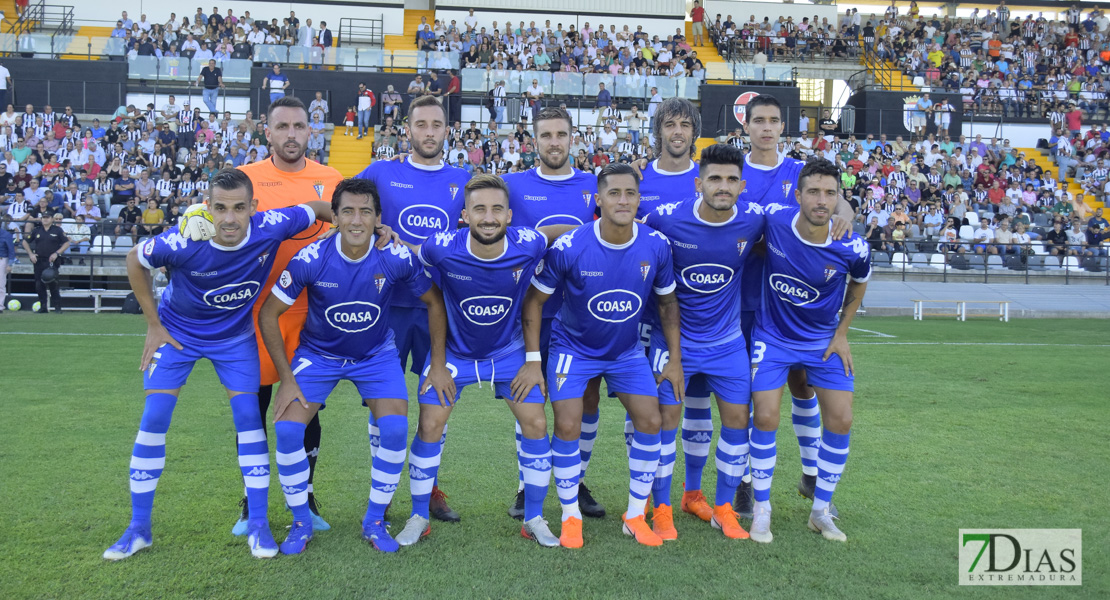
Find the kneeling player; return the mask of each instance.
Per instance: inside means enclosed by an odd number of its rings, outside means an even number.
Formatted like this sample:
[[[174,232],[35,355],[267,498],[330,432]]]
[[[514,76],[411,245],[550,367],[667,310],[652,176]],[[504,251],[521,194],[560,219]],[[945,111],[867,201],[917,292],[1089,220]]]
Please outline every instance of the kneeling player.
[[[871,269],[869,245],[855,233],[840,241],[832,240],[829,222],[838,197],[839,170],[827,160],[809,162],[799,174],[796,196],[800,205],[788,207],[776,204],[765,205],[767,248],[763,297],[752,338],[751,370],[755,419],[751,442],[751,463],[755,501],[755,512],[750,533],[753,540],[764,543],[771,542],[769,493],[776,457],[775,435],[779,420],[779,400],[789,369],[804,368],[817,394],[824,427],[817,459],[818,471],[814,502],[807,526],[830,540],[846,541],[846,536],[837,527],[828,508],[848,456],[854,384],[852,360],[846,335],[854,315],[862,302]]]
[[[563,546],[577,548],[583,545],[581,514],[577,503],[578,481],[581,470],[579,440],[583,408],[582,397],[588,381],[602,375],[630,414],[635,429],[629,458],[630,496],[622,530],[644,545],[659,546],[663,541],[646,523],[643,513],[660,458],[660,418],[657,395],[657,384],[639,341],[638,320],[652,292],[656,297],[664,334],[671,359],[660,378],[671,382],[680,401],[684,396],[678,310],[669,244],[664,235],[634,221],[639,198],[638,178],[630,166],[614,163],[604,168],[598,178],[600,220],[573,229],[557,239],[539,267],[525,299],[522,321],[528,358],[512,385],[518,395],[544,383],[538,356],[543,303],[562,284],[564,303],[552,327],[550,355],[547,365],[555,422],[555,437],[552,444],[554,474],[563,511],[560,541]]]
[[[716,452],[717,484],[714,509],[710,507],[700,489],[685,492],[681,507],[736,540],[749,537],[740,525],[731,504],[748,460],[748,420],[750,389],[748,355],[740,323],[740,287],[744,266],[755,243],[763,236],[764,218],[760,205],[737,201],[744,187],[742,176],[743,154],[731,145],[718,144],[703,149],[697,182],[701,198],[661,206],[646,215],[645,224],[665,234],[671,242],[677,298],[682,314],[683,371],[688,379],[700,375],[715,392],[722,426]],[[654,531],[664,539],[677,539],[669,500],[671,479],[668,472],[657,474],[652,491]],[[663,421],[663,444],[674,444],[682,410],[670,384],[664,381],[658,389]],[[670,357],[656,314],[649,357],[655,372],[661,372]]]
[[[341,379],[353,382],[379,425],[381,446],[372,459],[370,499],[362,525],[363,537],[381,552],[395,552],[399,547],[384,525],[384,513],[399,482],[404,460],[408,427],[406,378],[400,367],[392,331],[387,324],[391,296],[397,288],[403,288],[428,306],[432,348],[428,384],[442,393],[455,393],[445,365],[444,348],[446,321],[441,293],[403,245],[374,248],[380,213],[380,202],[373,182],[352,178],[338,184],[331,200],[340,234],[305,247],[291,260],[259,312],[259,328],[282,383],[277,393],[274,412],[279,477],[294,523],[280,550],[287,555],[301,553],[314,533],[306,491],[309,469],[303,441],[305,426],[323,406],[330,393]],[[305,289],[308,297],[308,315],[292,365],[284,356],[279,318]]]
[[[269,459],[265,428],[258,408],[259,368],[251,315],[252,307],[280,244],[312,224],[318,217],[330,222],[332,213],[324,202],[310,202],[298,206],[257,213],[251,180],[241,171],[225,169],[212,176],[208,198],[209,217],[186,217],[182,229],[188,231],[194,222],[206,223],[212,229],[191,239],[172,229],[132,249],[127,256],[128,279],[149,325],[141,361],[146,402],[130,465],[132,520],[122,537],[103,554],[104,559],[121,560],[152,544],[151,515],[155,489],[165,465],[166,435],[178,396],[197,360],[208,357],[228,394],[238,441],[239,462],[246,490],[248,515],[247,538],[252,555],[261,558],[274,557],[278,551],[267,521],[267,498],[269,482]],[[166,267],[170,278],[159,305],[154,299],[150,277],[146,270]]]
[[[461,215],[469,227],[455,232],[438,233],[417,249],[417,256],[426,267],[437,271],[442,284],[450,331],[447,350],[447,367],[455,381],[456,395],[447,397],[426,387],[427,370],[421,380],[419,428],[412,442],[409,461],[413,514],[396,540],[402,545],[412,545],[429,533],[429,503],[440,464],[442,431],[464,387],[485,382],[494,390],[497,397],[505,399],[520,425],[522,435],[518,456],[524,487],[524,519],[521,535],[549,547],[560,546],[559,538],[552,534],[541,513],[551,477],[551,455],[544,410],[545,397],[536,386],[515,397],[509,384],[526,361],[518,311],[531,275],[547,249],[548,241],[571,226],[553,226],[540,231],[524,227],[509,227],[512,217],[506,184],[494,175],[478,175],[465,185],[465,208]]]

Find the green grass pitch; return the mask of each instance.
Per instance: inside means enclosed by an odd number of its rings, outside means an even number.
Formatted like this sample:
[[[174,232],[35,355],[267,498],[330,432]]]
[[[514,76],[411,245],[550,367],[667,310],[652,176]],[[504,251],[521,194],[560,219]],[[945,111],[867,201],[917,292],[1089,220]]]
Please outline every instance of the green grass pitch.
[[[622,433],[623,412],[615,400],[603,402],[601,427],[588,482],[611,514],[603,520],[586,520],[583,550],[543,549],[523,539],[505,511],[517,486],[511,413],[486,387],[468,389],[453,416],[440,476],[461,524],[434,523],[431,537],[392,556],[375,552],[358,535],[368,493],[369,470],[366,413],[350,384],[341,384],[322,415],[324,434],[316,486],[331,531],[318,534],[305,555],[262,561],[251,558],[242,538],[230,537],[242,484],[236,464],[230,410],[209,363],[200,363],[182,394],[168,438],[167,467],[159,486],[154,516],[155,546],[121,563],[106,563],[100,553],[120,535],[129,518],[127,466],[142,407],[141,381],[137,369],[145,328],[141,317],[120,315],[34,315],[26,312],[0,317],[0,485],[5,502],[0,524],[0,598],[323,598],[796,598],[1109,597],[1110,593],[1110,503],[1105,490],[1110,471],[1110,330],[1102,320],[967,321],[859,318],[852,336],[857,385],[851,457],[836,496],[848,544],[829,543],[806,529],[808,503],[794,492],[801,468],[786,406],[778,440],[780,452],[772,498],[774,542],[769,546],[727,540],[706,524],[675,510],[679,539],[660,549],[642,548],[620,533],[619,516],[627,499],[627,471]],[[962,588],[957,585],[958,528],[1083,528],[1085,584],[1080,588]],[[288,523],[275,471],[270,494],[271,525],[279,542]],[[389,516],[398,532],[410,508],[407,478],[403,478]],[[558,532],[559,508],[552,489],[545,512]],[[684,469],[680,451],[672,496],[677,506]],[[711,497],[716,473],[711,458],[703,485]],[[19,332],[87,334],[81,335],[26,335]]]

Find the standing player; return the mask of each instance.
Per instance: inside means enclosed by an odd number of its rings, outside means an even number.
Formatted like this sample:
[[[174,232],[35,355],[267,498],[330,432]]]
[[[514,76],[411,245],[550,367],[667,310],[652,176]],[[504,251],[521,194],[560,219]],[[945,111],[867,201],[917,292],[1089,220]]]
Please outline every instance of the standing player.
[[[687,491],[683,498],[683,509],[700,517],[709,512],[708,521],[730,538],[739,539],[749,537],[737,520],[731,504],[748,459],[748,425],[750,386],[748,354],[740,324],[740,282],[747,256],[763,234],[764,218],[760,206],[749,202],[737,203],[744,185],[742,178],[743,155],[737,147],[718,143],[701,151],[699,199],[661,205],[646,217],[645,224],[665,234],[671,243],[678,301],[682,315],[682,345],[683,371],[688,380],[699,375],[715,392],[722,425],[716,456],[718,477],[714,508],[710,508],[702,493]],[[670,505],[670,473],[657,473],[653,489],[653,530],[665,540],[677,538]],[[671,386],[665,382],[658,387],[664,432],[671,423],[670,438],[672,444],[681,409]],[[667,345],[655,319],[649,356],[654,371],[661,372],[668,362]]]
[[[854,232],[841,242],[833,240],[830,221],[839,196],[839,170],[827,160],[819,159],[807,164],[799,174],[795,205],[770,204],[765,207],[767,249],[762,302],[752,337],[752,394],[755,411],[751,445],[751,465],[755,491],[755,511],[750,537],[760,543],[771,543],[769,494],[776,460],[776,432],[779,421],[780,397],[790,368],[804,367],[815,388],[823,419],[817,463],[818,479],[808,527],[829,540],[846,541],[846,536],[837,528],[829,508],[837,483],[841,478],[849,449],[854,383],[852,358],[847,340],[848,328],[863,299],[871,268],[868,242]]]
[[[539,157],[538,168],[502,176],[509,189],[510,201],[516,225],[534,228],[551,225],[581,225],[595,219],[597,183],[595,175],[575,170],[569,161],[572,121],[565,109],[558,107],[542,108],[532,126]],[[581,471],[578,490],[580,510],[586,516],[594,518],[605,517],[605,509],[592,495],[584,482],[597,434],[599,418],[598,412],[600,380],[596,379],[588,384],[583,396],[583,412],[580,442],[581,454]],[[547,357],[552,323],[562,304],[562,294],[558,293],[544,304],[540,343],[541,357]],[[518,466],[520,484],[509,514],[512,518],[523,519],[525,502],[523,469]],[[518,422],[516,435],[519,454],[522,434]]]
[[[205,235],[211,241],[193,241],[172,229],[130,250],[127,259],[129,280],[149,325],[140,366],[144,373],[145,405],[130,465],[132,520],[121,538],[102,554],[106,560],[120,560],[152,544],[151,515],[155,489],[165,465],[165,440],[175,403],[196,361],[206,357],[212,362],[229,398],[238,439],[238,456],[248,500],[248,544],[255,557],[272,557],[279,551],[266,519],[269,478],[268,446],[256,395],[259,377],[251,310],[280,243],[311,225],[319,217],[330,221],[330,208],[321,202],[257,213],[250,179],[240,171],[225,169],[212,176],[208,199],[210,216],[186,217],[183,230],[198,219],[216,224]],[[170,279],[160,304],[156,304],[148,271],[166,266]]]
[[[302,101],[292,95],[276,99],[268,108],[266,138],[273,150],[268,159],[240,167],[251,179],[260,211],[293,206],[309,201],[320,201],[331,196],[342,176],[337,170],[304,158],[310,133],[308,113]],[[273,266],[254,306],[253,322],[258,323],[258,314],[280,274],[299,250],[316,240],[327,228],[318,221],[286,241],[278,248]],[[321,438],[319,417],[314,417],[305,429],[304,443],[309,458],[308,501],[315,530],[328,530],[331,526],[320,516],[314,493],[313,482]],[[293,306],[281,316],[280,325],[287,360],[291,358],[300,340],[300,333],[307,317],[307,299],[302,295]],[[274,385],[280,379],[259,331],[256,326],[256,338],[259,351],[261,386],[258,391],[260,415],[266,416],[271,401]],[[232,532],[235,536],[246,532],[247,508],[245,498],[241,501],[242,513]]]
[[[692,202],[699,197],[698,186],[699,166],[693,160],[702,127],[700,112],[688,99],[670,98],[660,103],[651,127],[657,159],[644,167],[638,218],[644,218],[662,205],[681,202]],[[681,422],[686,478],[681,506],[683,510],[709,522],[712,512],[701,490],[702,474],[712,440],[713,426],[710,403],[710,390],[701,374],[695,374],[689,382]],[[669,490],[676,456],[679,421],[677,412],[664,411],[661,433],[662,445],[657,484]],[[653,525],[671,530],[666,524],[672,508],[668,494],[654,500],[666,507],[662,515],[653,515]],[[645,347],[650,347],[652,338],[652,311],[648,311],[641,323],[641,340]],[[625,427],[626,444],[630,446],[632,427],[630,420],[626,418]]]
[[[783,108],[774,96],[762,94],[750,100],[747,106],[747,129],[751,142],[751,150],[745,160],[743,175],[745,182],[742,200],[763,206],[775,203],[789,205],[795,204],[798,176],[805,163],[779,154],[777,146],[784,129]],[[800,450],[803,474],[798,486],[799,494],[812,499],[817,472],[816,460],[820,418],[817,398],[807,381],[804,369],[791,369],[788,379],[792,400],[792,419]],[[756,313],[760,307],[764,282],[761,277],[765,253],[761,248],[748,255],[741,284],[741,322],[745,338],[750,343]],[[833,240],[840,240],[851,225],[854,213],[849,203],[842,199],[835,206],[835,217],[831,224]],[[752,486],[750,473],[745,473],[734,504],[741,516],[752,518]]]
[[[577,548],[583,546],[581,514],[577,502],[578,481],[581,469],[579,444],[583,393],[589,380],[602,375],[630,414],[635,428],[629,459],[630,493],[627,512],[623,515],[623,531],[644,545],[657,546],[663,542],[645,522],[644,509],[658,465],[660,448],[657,386],[639,340],[637,325],[646,303],[654,292],[671,359],[660,378],[670,381],[681,401],[684,388],[682,372],[678,307],[674,294],[675,287],[669,245],[664,235],[634,221],[638,202],[638,178],[630,166],[617,163],[605,166],[598,178],[600,219],[565,233],[553,245],[538,268],[524,302],[522,321],[528,358],[513,382],[514,396],[521,396],[537,385],[546,390],[538,353],[543,304],[562,284],[564,303],[553,325],[547,372],[555,421],[555,437],[552,444],[554,474],[563,511],[560,541],[564,547]]]
[[[466,184],[463,218],[469,227],[455,232],[438,233],[417,249],[417,257],[429,269],[440,274],[450,331],[447,353],[447,367],[453,378],[457,394],[446,398],[429,389],[420,395],[419,427],[410,450],[410,485],[414,512],[396,541],[405,546],[414,544],[429,533],[429,501],[441,458],[441,433],[464,387],[485,380],[499,398],[504,398],[523,432],[517,457],[523,473],[525,503],[521,535],[548,547],[560,546],[559,538],[553,535],[541,514],[551,475],[551,454],[544,410],[545,398],[537,387],[516,398],[510,390],[510,383],[525,361],[524,344],[520,328],[519,307],[528,286],[528,278],[546,251],[548,241],[571,226],[552,226],[539,230],[523,227],[508,227],[514,215],[510,208],[508,187],[494,175],[477,175]]]
[[[399,546],[386,529],[383,516],[398,484],[403,466],[408,428],[408,392],[388,322],[391,295],[404,288],[428,307],[432,355],[427,383],[438,394],[454,394],[454,387],[445,365],[446,314],[441,293],[404,245],[390,245],[385,249],[373,248],[381,206],[373,182],[351,178],[340,183],[330,200],[340,234],[331,239],[318,241],[302,249],[283,271],[259,315],[259,326],[282,380],[275,405],[278,471],[286,501],[293,513],[293,524],[281,550],[285,555],[302,553],[313,532],[307,494],[308,463],[303,442],[304,425],[320,411],[339,380],[353,381],[380,428],[380,447],[372,459],[370,499],[362,525],[363,537],[381,552],[396,552]],[[284,357],[279,318],[303,291],[308,297],[309,315],[292,363]]]
[[[391,227],[407,244],[419,245],[438,232],[452,231],[457,228],[463,206],[463,189],[469,178],[467,171],[447,165],[443,159],[444,141],[448,131],[446,110],[434,96],[421,96],[410,103],[409,126],[413,150],[406,161],[378,161],[371,164],[356,177],[375,182],[381,201],[381,222]],[[429,351],[428,313],[422,302],[402,289],[392,299],[389,324],[394,333],[402,370],[408,364],[411,371],[419,375],[423,372]],[[446,504],[446,496],[435,486],[431,499],[431,515],[442,521],[458,521],[460,516]],[[372,453],[376,451],[377,426],[371,421],[370,429]]]

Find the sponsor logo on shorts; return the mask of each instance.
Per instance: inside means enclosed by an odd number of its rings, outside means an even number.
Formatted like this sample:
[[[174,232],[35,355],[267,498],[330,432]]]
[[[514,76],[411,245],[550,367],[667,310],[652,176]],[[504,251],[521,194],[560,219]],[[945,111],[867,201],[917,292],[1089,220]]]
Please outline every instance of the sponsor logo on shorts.
[[[513,298],[501,296],[476,296],[465,299],[460,302],[460,308],[465,318],[472,323],[485,326],[493,325],[501,321],[510,314],[513,304]]]
[[[588,300],[588,309],[591,315],[598,320],[613,323],[619,323],[627,321],[637,316],[642,306],[642,300],[638,295],[627,290],[618,289],[601,292]]]
[[[381,313],[381,308],[376,304],[360,301],[354,301],[337,304],[329,307],[325,310],[325,317],[328,323],[337,329],[349,333],[356,333],[368,330],[376,324]]]
[[[206,304],[215,308],[226,310],[234,310],[250,304],[258,295],[260,288],[260,283],[256,281],[244,282],[226,285],[206,292],[203,297]]]

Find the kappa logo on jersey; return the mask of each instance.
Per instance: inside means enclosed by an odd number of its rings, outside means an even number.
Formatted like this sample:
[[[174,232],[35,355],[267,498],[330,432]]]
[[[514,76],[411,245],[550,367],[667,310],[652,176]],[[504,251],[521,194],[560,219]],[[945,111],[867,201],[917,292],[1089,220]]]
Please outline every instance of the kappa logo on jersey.
[[[748,243],[747,239],[738,239],[737,244],[738,254],[742,256],[746,247]]]
[[[564,252],[567,248],[571,247],[575,230],[571,230],[561,236],[554,242],[552,247]]]
[[[643,260],[640,264],[640,271],[643,279],[645,282],[650,270],[650,264]]]
[[[512,272],[513,279],[515,284],[519,284],[520,279],[523,269],[521,268],[515,268]]]
[[[322,241],[318,241],[305,247],[294,256],[294,260],[300,260],[307,263],[311,262],[313,260],[318,259],[320,247],[321,247]]]
[[[726,266],[710,263],[703,263],[689,266],[681,271],[680,275],[684,284],[693,291],[704,294],[710,294],[721,290],[731,282],[734,274],[734,270]]]
[[[763,210],[765,214],[773,215],[779,211],[787,208],[787,206],[775,203],[771,203],[763,206]]]
[[[512,298],[501,296],[476,296],[462,300],[460,304],[464,317],[473,324],[486,326],[498,323],[511,313],[513,302]]]
[[[455,239],[456,233],[452,231],[446,232],[439,232],[435,234],[434,238],[434,242],[436,245],[446,247]]]
[[[811,303],[815,301],[819,298],[819,291],[803,281],[797,278],[784,274],[774,273],[769,278],[769,283],[772,289],[778,292],[779,298],[796,306],[803,306]]]
[[[292,278],[290,272],[284,269],[279,278],[279,283],[281,287],[285,288],[289,287],[292,283]]]
[[[374,280],[375,286],[378,293],[381,293],[386,279],[385,274],[379,273],[374,275]]]
[[[189,239],[182,236],[177,232],[175,231],[163,237],[164,242],[169,246],[171,250],[176,251],[180,249],[184,249],[187,246]]]
[[[625,290],[618,289],[601,292],[588,300],[588,309],[591,315],[599,320],[612,323],[620,323],[635,317],[639,314],[642,304],[641,298],[632,292]]]
[[[837,274],[837,269],[832,265],[825,265],[824,271],[825,281],[828,282],[833,277]]]
[[[532,229],[523,228],[525,229],[519,229],[517,241],[520,244],[531,243],[538,239],[539,233]]]
[[[325,311],[325,319],[335,328],[348,333],[356,333],[368,330],[376,324],[381,313],[381,308],[376,304],[360,301],[353,301],[338,304],[328,307]]]
[[[263,212],[263,221],[260,225],[260,227],[264,227],[268,225],[276,225],[290,218],[284,213],[272,210]]]
[[[850,248],[862,258],[867,258],[870,253],[870,248],[867,242],[862,237],[854,237],[849,241],[844,242],[845,246]]]
[[[322,200],[324,189],[324,182],[321,180],[317,180],[313,182],[313,188],[317,195],[320,200]]]
[[[436,206],[428,204],[417,204],[406,207],[399,215],[398,222],[402,230],[411,236],[421,239],[426,239],[435,233],[445,231],[454,224],[450,222],[446,211]],[[457,185],[452,184],[453,189],[457,192]]]
[[[257,295],[261,287],[258,281],[249,281],[240,283],[230,284],[205,292],[203,298],[206,304],[215,308],[230,310],[240,308],[250,303]]]
[[[656,207],[656,211],[659,215],[663,216],[667,216],[672,215],[674,210],[678,207],[678,203],[665,203]]]

